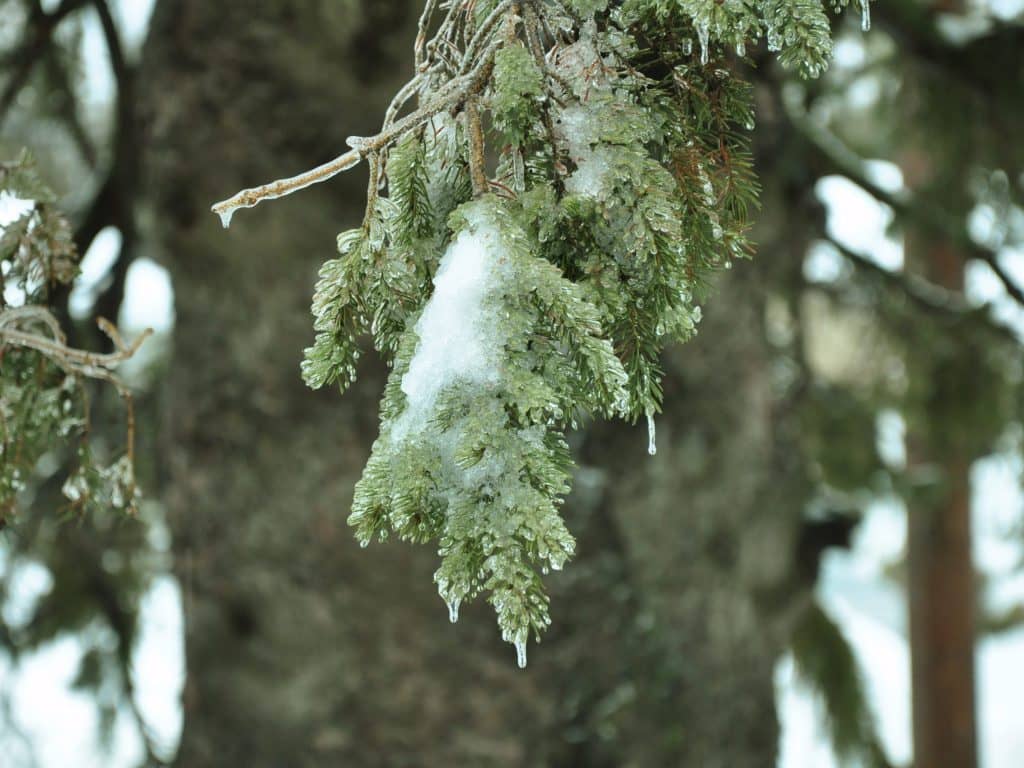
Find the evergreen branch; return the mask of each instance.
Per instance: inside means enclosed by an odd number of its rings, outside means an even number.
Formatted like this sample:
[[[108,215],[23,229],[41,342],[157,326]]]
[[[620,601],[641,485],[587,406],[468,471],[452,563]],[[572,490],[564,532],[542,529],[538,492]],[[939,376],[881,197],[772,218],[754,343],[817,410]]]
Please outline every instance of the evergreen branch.
[[[998,261],[998,253],[974,241],[955,217],[914,197],[905,190],[893,192],[882,187],[869,178],[865,161],[825,127],[814,120],[797,102],[793,91],[782,99],[791,124],[807,138],[823,160],[840,174],[847,177],[893,211],[900,218],[912,221],[934,234],[948,239],[966,259],[976,259],[988,265],[1014,301],[1024,307],[1024,288],[1018,285]]]

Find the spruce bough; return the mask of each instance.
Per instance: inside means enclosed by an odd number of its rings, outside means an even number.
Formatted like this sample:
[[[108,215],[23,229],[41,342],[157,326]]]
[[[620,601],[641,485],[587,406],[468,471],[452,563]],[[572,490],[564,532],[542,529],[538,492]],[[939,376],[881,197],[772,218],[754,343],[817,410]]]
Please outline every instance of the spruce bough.
[[[591,416],[647,419],[654,453],[654,418],[662,402],[660,353],[665,344],[694,335],[708,275],[750,252],[745,232],[759,193],[748,150],[753,118],[749,88],[734,70],[761,38],[785,66],[812,77],[824,70],[831,52],[830,22],[822,0],[427,0],[415,45],[415,74],[391,102],[379,135],[349,139],[351,151],[308,173],[242,192],[213,207],[227,227],[233,212],[326,179],[367,160],[370,178],[364,222],[339,237],[339,258],[324,263],[313,301],[315,344],[307,350],[302,374],[312,388],[336,383],[343,392],[355,379],[361,339],[367,334],[392,368],[381,407],[381,431],[355,493],[350,522],[361,545],[390,537],[437,545],[441,562],[434,579],[454,621],[462,603],[486,592],[503,635],[525,666],[527,640],[551,623],[540,572],[563,567],[576,546],[557,509],[570,489],[572,463],[565,432]],[[858,0],[867,27],[868,0]],[[830,0],[835,11],[850,0]]]

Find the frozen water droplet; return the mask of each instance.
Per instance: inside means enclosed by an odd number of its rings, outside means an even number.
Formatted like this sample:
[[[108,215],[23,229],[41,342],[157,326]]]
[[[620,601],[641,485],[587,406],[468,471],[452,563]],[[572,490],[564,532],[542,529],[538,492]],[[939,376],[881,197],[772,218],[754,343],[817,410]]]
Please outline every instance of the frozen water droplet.
[[[457,623],[459,618],[459,610],[461,603],[461,599],[456,599],[450,600],[447,604],[449,612],[449,618],[451,623]]]
[[[739,42],[736,46],[736,52],[737,56],[741,58],[745,57],[746,53],[745,42]]]
[[[527,667],[527,645],[525,636],[516,639],[514,644],[516,649],[518,666],[522,669]]]
[[[870,6],[870,0],[860,0],[862,19],[862,30],[865,32],[869,31],[871,27]]]
[[[649,439],[648,446],[648,451],[649,455],[653,456],[657,454],[656,437],[656,428],[654,416],[652,411],[648,410],[646,414],[648,429],[648,435]]]

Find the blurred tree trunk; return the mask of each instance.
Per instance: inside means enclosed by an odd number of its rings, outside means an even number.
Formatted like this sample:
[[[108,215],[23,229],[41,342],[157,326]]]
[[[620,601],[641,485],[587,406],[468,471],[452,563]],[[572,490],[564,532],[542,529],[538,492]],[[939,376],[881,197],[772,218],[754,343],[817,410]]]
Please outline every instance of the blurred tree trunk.
[[[185,728],[178,764],[188,768],[345,765],[604,766],[692,766],[696,768],[760,768],[774,764],[778,738],[772,677],[795,601],[807,595],[794,581],[794,551],[803,496],[789,436],[777,433],[772,355],[762,330],[764,293],[781,282],[770,256],[736,269],[712,304],[698,341],[670,354],[666,413],[659,421],[659,455],[650,460],[642,428],[601,424],[575,438],[583,467],[567,512],[580,554],[564,573],[550,575],[554,627],[523,672],[497,634],[490,607],[478,600],[452,628],[432,582],[436,553],[395,543],[359,550],[345,524],[352,491],[377,430],[376,405],[386,372],[378,362],[366,361],[359,385],[344,396],[306,390],[297,372],[302,350],[312,339],[308,309],[318,264],[332,255],[333,234],[360,220],[365,171],[239,215],[226,233],[207,209],[237,189],[302,170],[338,154],[347,135],[373,132],[390,94],[411,69],[407,56],[419,3],[414,0],[257,0],[243,4],[164,0],[157,7],[143,63],[148,133],[147,164],[151,231],[174,277],[177,319],[174,366],[168,380],[166,493],[187,614]]]
[[[929,367],[917,369],[929,379],[923,386],[931,389],[923,407],[923,430],[910,436],[912,456],[919,469],[939,471],[941,487],[932,493],[918,494],[909,511],[908,534],[908,596],[911,644],[914,764],[918,768],[973,768],[977,762],[975,696],[975,585],[971,543],[970,473],[971,455],[958,434],[949,435],[950,413],[961,397],[968,397],[969,389],[958,385],[965,379],[979,374],[957,356],[944,355],[945,345],[939,344]],[[912,231],[907,244],[921,245],[923,263],[932,281],[959,294],[964,288],[964,258],[946,243],[930,243]]]

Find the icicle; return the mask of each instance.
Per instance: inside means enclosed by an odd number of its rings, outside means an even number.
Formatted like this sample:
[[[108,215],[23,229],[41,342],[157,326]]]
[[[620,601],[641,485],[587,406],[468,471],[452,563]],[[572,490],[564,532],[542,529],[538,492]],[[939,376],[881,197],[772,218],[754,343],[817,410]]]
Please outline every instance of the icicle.
[[[869,31],[871,27],[870,6],[870,0],[860,0],[862,19],[862,30],[865,32]]]
[[[457,623],[459,618],[459,611],[461,603],[461,599],[457,598],[447,602],[449,612],[449,619],[452,624]]]
[[[227,209],[219,212],[218,213],[221,223],[224,229],[229,228],[234,211],[234,209]]]
[[[743,58],[746,54],[746,50],[745,43],[742,41],[736,44],[736,53],[738,57]]]
[[[682,42],[682,51],[683,55],[688,56],[692,55],[693,46],[693,42],[691,38],[685,38]]]
[[[702,65],[706,65],[709,60],[709,50],[708,52],[710,30],[709,26],[706,22],[698,25],[697,30],[701,51],[700,61]]]
[[[656,428],[654,416],[652,411],[648,410],[646,413],[649,440],[648,445],[648,451],[649,455],[653,456],[657,454],[656,437]]]
[[[523,155],[521,149],[515,148],[513,156],[514,180],[514,187],[516,192],[520,193],[524,192],[526,188],[525,175],[525,167]]]
[[[516,649],[518,666],[522,669],[527,667],[527,642],[525,632],[521,637],[517,637],[514,643]]]

